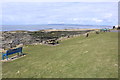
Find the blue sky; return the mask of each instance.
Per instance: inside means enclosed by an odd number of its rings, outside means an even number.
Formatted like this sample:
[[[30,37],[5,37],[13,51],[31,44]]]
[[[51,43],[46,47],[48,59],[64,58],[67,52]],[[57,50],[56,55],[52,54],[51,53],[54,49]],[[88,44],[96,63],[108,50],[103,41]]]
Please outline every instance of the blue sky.
[[[85,24],[96,25],[117,25],[118,23],[118,3],[116,2],[9,2],[5,3],[2,3],[2,24],[5,25],[28,25],[33,24],[31,25],[38,24],[36,25],[41,24],[80,24],[87,25]]]

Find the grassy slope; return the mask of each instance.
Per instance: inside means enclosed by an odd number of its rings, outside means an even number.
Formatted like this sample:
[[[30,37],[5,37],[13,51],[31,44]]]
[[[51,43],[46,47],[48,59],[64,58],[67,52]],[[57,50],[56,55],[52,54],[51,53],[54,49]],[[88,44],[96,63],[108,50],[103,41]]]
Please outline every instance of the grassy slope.
[[[109,33],[93,34],[89,34],[91,35],[87,38],[86,38],[83,36],[77,37],[62,41],[59,46],[44,46],[46,45],[29,46],[24,48],[24,52],[29,54],[27,56],[8,63],[3,63],[3,76],[4,78],[8,77],[11,78],[15,77],[17,78],[21,77],[26,78],[24,77],[33,78],[61,78],[86,78],[101,78],[99,77],[106,78],[112,78],[117,77],[118,70],[117,66],[118,60],[118,45],[117,47],[118,42],[118,38],[117,33],[107,32]]]

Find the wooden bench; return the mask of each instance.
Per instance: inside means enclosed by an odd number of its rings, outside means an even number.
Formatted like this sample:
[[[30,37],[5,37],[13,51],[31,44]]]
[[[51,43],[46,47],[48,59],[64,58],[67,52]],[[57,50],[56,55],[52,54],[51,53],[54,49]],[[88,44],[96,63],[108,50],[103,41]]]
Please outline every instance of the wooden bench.
[[[8,55],[12,55],[13,54],[18,53],[18,55],[22,55],[22,47],[19,47],[19,48],[7,50],[6,53],[2,53],[2,60],[4,60],[5,56],[8,61]]]

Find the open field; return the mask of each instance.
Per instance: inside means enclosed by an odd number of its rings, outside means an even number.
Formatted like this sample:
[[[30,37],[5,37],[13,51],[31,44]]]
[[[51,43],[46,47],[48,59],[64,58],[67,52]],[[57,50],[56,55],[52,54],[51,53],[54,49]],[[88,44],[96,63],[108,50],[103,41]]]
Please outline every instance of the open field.
[[[42,45],[38,45],[32,46],[34,45],[25,46],[23,52],[28,54],[24,57],[16,60],[15,61],[3,63],[3,78],[117,78],[118,76],[118,33],[116,32],[108,32],[104,33],[97,34],[93,33],[92,32],[88,38],[84,38],[86,37],[82,35],[78,37],[76,37],[61,41],[60,44],[61,45],[53,46]]]

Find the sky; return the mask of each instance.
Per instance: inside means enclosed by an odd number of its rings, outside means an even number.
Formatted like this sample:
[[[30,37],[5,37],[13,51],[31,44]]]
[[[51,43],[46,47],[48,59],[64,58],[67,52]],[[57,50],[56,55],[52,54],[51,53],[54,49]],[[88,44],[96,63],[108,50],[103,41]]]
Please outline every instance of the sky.
[[[118,2],[120,0],[3,0],[1,1],[0,2]]]
[[[2,16],[2,24],[0,22],[0,25],[28,25],[48,24],[74,24],[91,25],[117,25],[118,23],[118,2],[96,2],[92,1],[94,2],[73,2],[74,1],[68,2],[33,2],[6,2],[2,3],[2,13],[0,16],[1,18]]]

